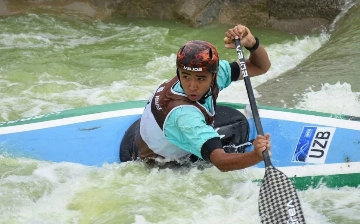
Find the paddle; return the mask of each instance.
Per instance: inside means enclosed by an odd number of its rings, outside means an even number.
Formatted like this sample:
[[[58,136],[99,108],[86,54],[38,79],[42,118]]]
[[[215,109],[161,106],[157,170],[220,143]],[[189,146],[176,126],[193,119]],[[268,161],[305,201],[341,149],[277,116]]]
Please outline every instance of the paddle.
[[[305,223],[305,219],[301,207],[300,201],[295,188],[287,176],[273,166],[267,149],[263,153],[263,158],[265,165],[265,173],[260,190],[259,201],[259,213],[262,223],[273,224],[280,224],[284,223],[289,224],[300,224]],[[240,63],[240,66],[245,84],[256,128],[258,134],[264,135],[253,91],[249,76],[247,70],[241,44],[239,39],[235,39],[236,49]]]

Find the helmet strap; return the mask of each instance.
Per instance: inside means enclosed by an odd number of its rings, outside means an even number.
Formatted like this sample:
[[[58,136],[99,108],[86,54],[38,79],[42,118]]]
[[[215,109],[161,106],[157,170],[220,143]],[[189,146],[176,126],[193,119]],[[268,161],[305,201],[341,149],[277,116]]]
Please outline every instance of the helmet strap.
[[[200,98],[202,99],[198,100],[199,103],[204,104],[206,99],[211,95],[212,95],[212,88],[211,88]]]
[[[210,96],[213,95],[213,90],[215,89],[215,85],[217,77],[217,73],[213,73],[213,78],[212,83],[210,88],[207,92],[207,93],[204,94],[198,102],[202,104],[204,104],[206,99]]]
[[[176,72],[180,85],[181,88],[183,89],[180,78],[179,69],[178,67],[176,71]]]

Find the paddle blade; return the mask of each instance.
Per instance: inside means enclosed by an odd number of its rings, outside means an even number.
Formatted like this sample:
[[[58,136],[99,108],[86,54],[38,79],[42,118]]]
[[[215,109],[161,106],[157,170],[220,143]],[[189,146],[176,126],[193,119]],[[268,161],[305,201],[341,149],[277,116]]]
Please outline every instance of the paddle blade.
[[[262,224],[305,224],[305,219],[301,207],[300,201],[297,194],[296,190],[291,182],[285,174],[270,165],[266,169],[265,175],[260,189],[259,202],[259,212]]]

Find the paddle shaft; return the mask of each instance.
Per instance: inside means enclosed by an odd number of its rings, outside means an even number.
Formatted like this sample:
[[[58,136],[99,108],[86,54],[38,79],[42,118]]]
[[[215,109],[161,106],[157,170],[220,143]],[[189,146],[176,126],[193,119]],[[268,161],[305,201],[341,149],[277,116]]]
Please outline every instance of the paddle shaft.
[[[240,67],[243,77],[247,91],[248,96],[252,113],[253,115],[254,121],[258,135],[264,135],[263,127],[262,126],[257,107],[252,87],[249,75],[248,74],[246,65],[243,50],[242,52],[242,47],[239,39],[235,39],[236,50],[240,64]],[[272,165],[268,151],[269,150],[264,150],[263,153],[263,159],[266,167]]]
[[[259,213],[261,218],[261,222],[265,224],[284,223],[290,223],[305,224],[305,219],[301,208],[301,204],[296,191],[292,183],[286,175],[273,167],[269,155],[268,150],[263,150],[263,158],[266,168],[266,172],[260,189],[259,202]],[[246,87],[249,100],[256,128],[258,134],[264,135],[252,87],[246,66],[241,44],[239,39],[235,39],[236,49],[240,63],[240,67]]]

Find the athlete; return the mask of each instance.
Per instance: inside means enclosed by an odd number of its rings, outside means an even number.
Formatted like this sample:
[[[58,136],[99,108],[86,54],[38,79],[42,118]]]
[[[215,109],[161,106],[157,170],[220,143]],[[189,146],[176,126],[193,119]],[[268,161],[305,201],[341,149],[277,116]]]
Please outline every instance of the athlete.
[[[229,62],[225,60],[220,60],[216,47],[207,41],[193,40],[184,44],[177,53],[176,64],[177,68],[175,77],[160,85],[150,99],[140,119],[132,124],[125,134],[120,147],[120,158],[122,162],[134,160],[138,157],[149,164],[164,164],[174,161],[180,164],[183,158],[200,159],[210,162],[221,171],[231,171],[246,168],[256,164],[263,160],[262,152],[266,149],[270,150],[270,135],[257,135],[255,139],[249,139],[249,127],[246,117],[236,110],[229,107],[216,106],[216,100],[219,92],[230,85],[232,81],[242,80],[242,76],[239,61]],[[248,28],[242,25],[238,25],[226,31],[224,40],[226,48],[232,49],[236,47],[233,40],[240,39],[241,44],[251,53],[246,62],[249,77],[265,74],[271,66],[266,50],[259,44],[259,39],[252,34]],[[246,150],[247,145],[252,145],[252,150]]]

